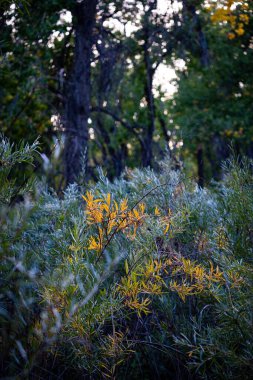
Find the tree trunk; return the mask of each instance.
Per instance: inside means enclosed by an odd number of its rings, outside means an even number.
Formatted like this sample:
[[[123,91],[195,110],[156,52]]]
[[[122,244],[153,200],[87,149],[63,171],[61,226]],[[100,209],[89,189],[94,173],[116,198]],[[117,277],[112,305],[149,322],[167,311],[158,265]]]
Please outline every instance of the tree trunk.
[[[155,5],[153,3],[145,16],[144,25],[144,41],[145,39],[144,48],[144,62],[146,74],[145,94],[145,98],[147,103],[148,113],[148,117],[147,128],[144,139],[145,145],[145,150],[142,156],[143,166],[151,166],[153,153],[153,136],[155,128],[155,108],[153,90],[153,83],[154,71],[152,67],[149,50],[150,46],[149,37],[150,39],[149,22],[149,14]]]
[[[79,174],[82,168],[82,164],[84,161],[84,155],[87,162],[89,132],[88,129],[88,120],[90,112],[90,93],[91,89],[90,82],[90,68],[93,40],[93,30],[96,14],[96,8],[98,0],[86,0],[76,3],[73,19],[75,34],[75,46],[73,67],[71,76],[67,86],[67,97],[66,101],[65,126],[66,137],[65,148],[65,171],[66,183],[72,183],[77,180]]]
[[[197,149],[197,156],[198,174],[198,183],[199,187],[203,188],[204,186],[204,170],[203,149],[202,145],[199,145]]]
[[[206,37],[202,27],[200,18],[198,14],[195,6],[192,1],[187,0],[183,0],[183,13],[185,21],[186,24],[188,19],[189,20],[188,22],[192,23],[195,30],[196,30],[198,37],[198,44],[200,56],[200,60],[202,67],[206,68],[210,66],[210,59],[208,45]]]
[[[214,158],[212,158],[212,152],[210,152],[209,157],[210,162],[211,162],[213,178],[217,181],[222,179],[223,178],[223,174],[221,164],[224,161],[228,158],[230,153],[228,145],[224,138],[217,133],[213,136],[211,143],[213,144],[211,145],[213,152]]]
[[[152,69],[150,64],[150,60],[148,51],[145,51],[145,56],[146,76],[145,97],[147,102],[148,110],[148,117],[147,130],[145,138],[145,153],[143,156],[143,166],[151,166],[153,153],[153,136],[155,128],[155,111],[153,91],[152,86],[153,88],[153,76]]]
[[[196,6],[193,1],[183,0],[183,16],[185,20],[185,23],[189,22],[192,24],[193,28],[197,33],[198,47],[200,58],[200,62],[203,68],[206,69],[210,66],[210,59],[208,45],[206,37],[202,27],[201,20],[199,16],[197,11]],[[204,162],[204,149],[201,143],[197,148],[197,154],[196,154],[198,170],[198,183],[199,187],[204,188],[204,177],[205,173]],[[191,36],[191,33],[188,34]]]

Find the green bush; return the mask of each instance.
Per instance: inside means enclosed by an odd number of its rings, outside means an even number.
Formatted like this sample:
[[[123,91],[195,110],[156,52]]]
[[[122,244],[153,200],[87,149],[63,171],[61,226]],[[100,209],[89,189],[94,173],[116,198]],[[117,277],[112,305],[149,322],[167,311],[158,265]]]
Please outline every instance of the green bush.
[[[172,169],[169,161],[163,161],[158,172],[147,169],[127,171],[111,184],[100,170],[98,183],[82,190],[76,185],[71,185],[61,198],[44,188],[38,181],[28,188],[27,183],[17,188],[13,180],[14,169],[24,162],[32,163],[32,156],[37,154],[37,143],[30,147],[23,145],[14,152],[8,141],[3,139],[0,147],[1,203],[1,280],[0,306],[1,340],[1,372],[5,377],[26,378],[72,378],[151,379],[250,379],[253,367],[252,316],[252,291],[253,189],[252,162],[226,162],[224,181],[202,191],[181,173]]]

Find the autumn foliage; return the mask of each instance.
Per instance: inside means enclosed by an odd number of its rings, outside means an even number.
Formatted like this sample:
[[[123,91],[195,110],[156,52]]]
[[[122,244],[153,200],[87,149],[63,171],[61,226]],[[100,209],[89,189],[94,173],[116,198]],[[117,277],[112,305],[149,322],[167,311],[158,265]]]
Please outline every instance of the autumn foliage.
[[[154,368],[162,378],[168,373],[181,379],[243,379],[250,379],[253,359],[251,326],[252,316],[252,217],[253,213],[252,194],[252,163],[247,161],[239,162],[227,162],[225,179],[211,190],[201,190],[181,173],[172,169],[169,161],[162,162],[158,173],[149,169],[128,171],[118,180],[111,182],[100,171],[100,181],[88,189],[80,189],[76,186],[70,186],[61,199],[31,182],[30,189],[17,187],[10,193],[9,172],[20,162],[32,163],[30,156],[36,154],[37,146],[22,146],[16,153],[6,139],[1,147],[2,160],[6,164],[0,168],[3,181],[9,185],[1,188],[1,305],[0,314],[2,330],[1,371],[11,377],[19,373],[25,378],[45,377],[44,371],[66,378],[82,376],[93,379],[124,379],[125,374],[134,379],[145,373],[144,379],[153,378]],[[17,191],[25,196],[24,202],[10,203]]]

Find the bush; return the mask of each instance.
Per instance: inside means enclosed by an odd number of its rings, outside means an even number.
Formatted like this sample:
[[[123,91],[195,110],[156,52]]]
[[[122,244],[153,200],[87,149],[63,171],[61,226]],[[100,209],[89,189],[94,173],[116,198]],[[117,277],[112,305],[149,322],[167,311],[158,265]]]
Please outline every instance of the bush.
[[[80,190],[76,184],[66,190],[62,199],[37,184],[28,198],[25,189],[23,202],[10,202],[14,193],[10,170],[1,166],[2,185],[1,198],[9,201],[2,203],[1,218],[1,287],[0,310],[2,342],[1,347],[1,372],[6,376],[17,376],[25,378],[72,378],[153,379],[171,378],[188,379],[250,379],[253,361],[252,340],[252,299],[253,179],[251,162],[238,162],[234,160],[226,164],[226,179],[209,190],[201,190],[181,173],[172,169],[169,162],[163,162],[156,173],[149,169],[126,171],[122,177],[111,184],[101,171],[99,183]],[[13,166],[23,161],[24,146],[14,154],[7,141],[3,140],[1,147],[1,160]],[[36,153],[37,144],[25,148],[29,157]]]

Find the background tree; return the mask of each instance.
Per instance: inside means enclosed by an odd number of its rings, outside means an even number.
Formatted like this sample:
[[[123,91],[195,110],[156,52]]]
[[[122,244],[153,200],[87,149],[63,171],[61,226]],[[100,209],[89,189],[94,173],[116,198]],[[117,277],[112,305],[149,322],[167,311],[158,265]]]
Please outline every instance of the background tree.
[[[95,166],[102,165],[111,178],[120,175],[125,167],[154,165],[168,150],[173,157],[179,155],[184,159],[186,167],[197,175],[201,186],[212,177],[220,179],[220,162],[230,154],[228,146],[232,143],[237,153],[252,155],[251,101],[252,77],[251,71],[252,5],[245,2],[241,4],[221,2],[219,7],[209,7],[208,3],[186,0],[178,2],[167,1],[163,10],[159,1],[143,0],[134,2],[117,0],[102,2],[77,2],[70,0],[61,0],[39,3],[31,0],[27,11],[6,1],[1,9],[1,66],[0,83],[1,131],[16,141],[25,136],[30,142],[40,135],[45,160],[50,156],[58,141],[65,137],[65,152],[58,165],[51,164],[56,182],[53,186],[60,190],[68,182],[77,180],[86,151],[86,181],[90,178],[96,178]],[[184,62],[184,70],[178,70],[177,91],[172,98],[157,87],[156,78],[161,67],[174,66],[179,58]],[[82,11],[87,15],[89,9],[91,18],[82,19]]]
[[[221,174],[220,166],[222,161],[230,155],[231,151],[229,147],[233,147],[237,154],[244,154],[251,155],[252,137],[252,110],[250,106],[252,90],[252,48],[251,44],[252,34],[252,20],[250,16],[252,12],[252,6],[245,8],[239,5],[233,11],[232,17],[239,19],[243,15],[249,20],[244,25],[244,33],[231,40],[231,25],[224,22],[216,23],[211,10],[202,5],[198,10],[203,30],[208,44],[209,64],[204,67],[195,49],[186,49],[186,69],[183,73],[179,73],[178,90],[171,104],[174,123],[180,127],[178,138],[183,139],[184,145],[182,152],[185,157],[192,156],[196,163],[198,159],[199,145],[202,150],[204,164],[204,176],[208,179],[212,178],[219,179]],[[192,40],[200,46],[197,36],[192,35]]]
[[[88,120],[90,113],[90,98],[91,86],[90,69],[92,53],[92,48],[94,41],[94,29],[98,0],[76,2],[73,14],[73,27],[75,34],[75,45],[73,66],[72,73],[66,85],[67,90],[66,111],[64,123],[66,135],[65,151],[66,183],[74,182],[81,170],[82,162],[82,157],[87,154],[89,134],[88,127]]]

